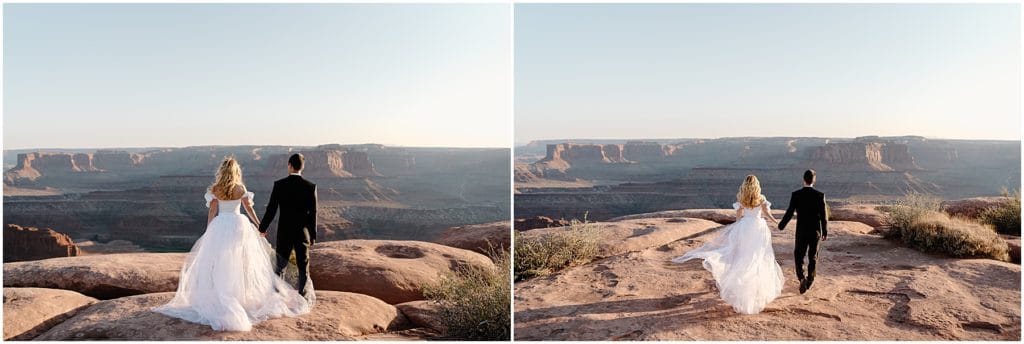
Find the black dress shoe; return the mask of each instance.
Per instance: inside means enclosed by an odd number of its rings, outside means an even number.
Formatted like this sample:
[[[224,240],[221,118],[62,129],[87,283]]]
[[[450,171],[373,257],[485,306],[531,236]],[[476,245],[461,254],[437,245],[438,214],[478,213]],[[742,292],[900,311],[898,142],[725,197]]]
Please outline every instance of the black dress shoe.
[[[806,289],[810,289],[810,288],[813,283],[814,279],[813,278],[809,278],[805,280],[806,285]]]
[[[807,280],[802,280],[800,284],[799,290],[800,294],[804,294],[807,290],[809,287],[809,282],[808,284]]]

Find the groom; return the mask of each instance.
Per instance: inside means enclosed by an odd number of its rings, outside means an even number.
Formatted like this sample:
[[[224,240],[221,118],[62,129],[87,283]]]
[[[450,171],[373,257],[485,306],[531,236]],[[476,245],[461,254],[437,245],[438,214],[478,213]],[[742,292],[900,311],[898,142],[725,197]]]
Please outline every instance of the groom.
[[[259,230],[264,236],[279,207],[282,213],[278,224],[276,252],[277,256],[276,273],[280,276],[289,261],[290,254],[294,251],[298,268],[298,283],[297,290],[305,297],[309,262],[309,249],[315,243],[316,233],[317,198],[316,185],[300,176],[304,163],[304,157],[300,154],[292,154],[288,161],[288,177],[275,181],[264,216],[260,224]]]
[[[799,290],[801,294],[805,293],[814,281],[819,240],[824,241],[828,238],[827,226],[828,212],[824,194],[813,188],[816,178],[815,170],[806,170],[803,176],[804,187],[792,193],[788,208],[784,216],[777,226],[783,231],[795,212],[799,214],[799,220],[796,225],[795,246],[794,254],[796,267],[796,275],[800,282]],[[807,258],[808,276],[804,278],[803,261],[806,253]]]

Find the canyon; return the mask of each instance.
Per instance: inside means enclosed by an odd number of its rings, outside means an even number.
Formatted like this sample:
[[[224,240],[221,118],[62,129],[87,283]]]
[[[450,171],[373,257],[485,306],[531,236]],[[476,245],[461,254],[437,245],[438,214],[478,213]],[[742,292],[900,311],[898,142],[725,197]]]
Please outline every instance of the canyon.
[[[777,209],[787,207],[790,192],[801,187],[800,177],[805,169],[812,168],[818,172],[817,188],[828,195],[830,204],[839,205],[866,202],[885,202],[910,193],[927,193],[946,199],[999,195],[1004,188],[1015,190],[1020,183],[1020,141],[930,139],[917,136],[880,137],[866,136],[855,138],[787,137],[745,137],[710,139],[642,140],[591,140],[585,139],[536,141],[515,148],[515,218],[522,219],[543,216],[555,219],[581,219],[602,220],[632,214],[691,208],[728,208],[734,201],[736,191],[746,174],[758,175],[764,193]]]
[[[302,153],[307,160],[303,175],[318,185],[319,206],[317,231],[320,241],[359,239],[431,240],[450,227],[507,220],[511,205],[508,196],[510,172],[508,148],[450,148],[394,147],[375,144],[340,145],[326,144],[318,146],[200,146],[173,148],[67,149],[10,150],[4,152],[4,224],[53,229],[70,237],[77,243],[87,243],[104,251],[119,247],[136,252],[139,248],[155,252],[186,251],[204,230],[207,210],[203,205],[203,194],[213,180],[215,170],[225,156],[234,156],[242,166],[245,185],[255,193],[255,211],[262,216],[274,181],[286,176],[286,160],[291,153]],[[274,241],[276,224],[272,224],[269,238]]]

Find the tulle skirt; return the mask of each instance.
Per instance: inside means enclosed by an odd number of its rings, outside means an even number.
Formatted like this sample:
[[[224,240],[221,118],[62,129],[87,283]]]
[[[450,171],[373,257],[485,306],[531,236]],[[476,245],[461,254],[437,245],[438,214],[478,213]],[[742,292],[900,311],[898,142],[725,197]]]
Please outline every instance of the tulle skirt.
[[[153,308],[153,311],[192,322],[208,325],[218,331],[249,331],[254,324],[266,319],[284,316],[296,316],[309,313],[315,300],[311,281],[307,281],[307,293],[305,297],[299,294],[293,285],[274,273],[276,254],[268,242],[248,220],[246,216],[238,213],[224,213],[216,216],[208,226],[206,232],[197,240],[183,265],[178,288],[174,297],[168,304]]]
[[[743,217],[738,221],[724,228],[718,236],[703,246],[671,260],[676,263],[680,263],[697,258],[703,259],[703,267],[711,272],[720,292],[720,297],[738,312],[744,314],[757,314],[769,303],[781,294],[784,281],[782,270],[775,259],[770,230],[765,220],[757,217]]]

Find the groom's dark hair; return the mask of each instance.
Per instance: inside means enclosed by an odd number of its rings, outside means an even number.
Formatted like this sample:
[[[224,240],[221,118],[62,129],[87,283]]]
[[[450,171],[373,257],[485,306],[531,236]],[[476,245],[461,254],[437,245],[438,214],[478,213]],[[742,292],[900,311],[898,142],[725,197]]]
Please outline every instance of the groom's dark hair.
[[[814,183],[816,177],[816,173],[813,169],[809,169],[804,172],[803,177],[803,181],[807,184],[809,185]]]
[[[292,155],[291,155],[288,161],[288,163],[291,167],[297,171],[301,171],[303,167],[304,163],[304,158],[302,154],[297,153]]]

